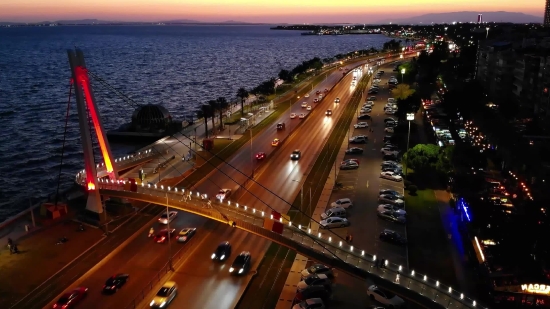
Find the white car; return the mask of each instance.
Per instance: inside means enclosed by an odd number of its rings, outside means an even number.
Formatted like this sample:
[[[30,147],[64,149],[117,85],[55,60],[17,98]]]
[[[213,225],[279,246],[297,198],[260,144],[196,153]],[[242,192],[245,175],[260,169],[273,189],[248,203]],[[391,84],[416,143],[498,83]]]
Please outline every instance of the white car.
[[[393,166],[402,168],[402,164],[399,163],[395,161],[384,161],[381,163],[381,167],[383,165],[393,165]]]
[[[387,101],[389,103],[395,103],[395,99],[393,98],[388,98]]]
[[[304,96],[305,98],[309,98],[309,94],[305,94]]]
[[[306,109],[307,111],[311,111],[312,109],[312,108],[309,104]]]
[[[300,113],[299,118],[301,119],[305,118],[305,113]]]
[[[338,96],[334,101],[334,103],[340,103],[340,99]]]
[[[375,285],[371,285],[367,290],[367,294],[371,300],[374,300],[390,308],[401,308],[405,304],[404,300],[397,296],[387,291],[382,290]]]
[[[386,115],[394,115],[395,113],[396,112],[392,109],[386,109],[385,112]]]
[[[355,130],[356,129],[361,128],[368,128],[368,123],[366,122],[360,122],[354,125]]]
[[[165,212],[159,217],[158,221],[162,224],[167,224],[175,219],[178,213],[177,211],[169,211],[168,214]]]
[[[360,112],[361,114],[370,113],[372,112],[372,109],[371,108],[367,108],[363,107],[364,108],[361,108]]]
[[[336,207],[340,207],[346,209],[353,206],[352,201],[348,198],[341,198],[336,201],[331,203],[331,207],[333,208]]]
[[[291,113],[290,116],[291,120],[292,119],[296,118],[296,114],[295,113]]]
[[[381,79],[377,78],[376,78],[372,81],[375,83],[380,83],[381,81]]]
[[[350,222],[345,218],[333,217],[331,217],[320,221],[320,227],[324,229],[336,228],[341,227],[345,227],[350,225]]]
[[[386,156],[396,156],[400,153],[398,151],[389,149],[387,148],[382,148],[381,151],[382,154]]]
[[[308,106],[307,102],[303,102],[301,105],[302,108],[306,108]]]
[[[402,181],[402,177],[398,175],[393,172],[381,172],[380,174],[380,178],[382,178],[394,181]]]
[[[320,298],[310,298],[295,304],[292,308],[293,309],[324,309],[326,308],[322,299]]]
[[[374,101],[368,101],[362,106],[374,106],[374,104],[375,106]]]
[[[393,212],[400,216],[404,216],[406,215],[406,211],[395,206],[390,204],[383,204],[379,205],[377,210],[380,212],[381,211],[388,211],[388,210]]]
[[[404,200],[399,197],[395,195],[389,194],[380,194],[378,200],[381,203],[387,203],[398,206],[398,207],[404,205]]]
[[[231,195],[231,189],[221,189],[216,196],[216,199],[221,200],[223,200],[227,198]]]
[[[389,133],[394,133],[394,128],[392,127],[386,127],[385,129],[384,127],[384,132]]]
[[[167,281],[159,290],[153,299],[150,303],[150,307],[157,308],[163,308],[167,305],[171,303],[177,294],[177,285],[175,282],[171,281]]]

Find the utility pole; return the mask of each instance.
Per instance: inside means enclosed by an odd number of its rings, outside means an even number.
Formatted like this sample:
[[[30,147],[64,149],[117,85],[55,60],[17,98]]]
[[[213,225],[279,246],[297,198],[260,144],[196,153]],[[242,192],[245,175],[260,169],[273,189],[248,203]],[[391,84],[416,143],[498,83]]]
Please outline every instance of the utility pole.
[[[170,271],[174,271],[173,265],[172,263],[172,259],[171,240],[170,225],[168,199],[168,193],[166,193],[166,212],[167,218],[168,244],[169,250],[168,248],[169,258],[168,262],[169,266]]]

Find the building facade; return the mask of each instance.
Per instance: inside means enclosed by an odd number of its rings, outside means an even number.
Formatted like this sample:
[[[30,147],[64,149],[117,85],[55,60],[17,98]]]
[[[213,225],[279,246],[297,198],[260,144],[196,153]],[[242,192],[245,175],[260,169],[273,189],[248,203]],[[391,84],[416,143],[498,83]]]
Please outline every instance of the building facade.
[[[545,6],[545,10],[543,24],[545,26],[550,26],[550,0],[546,0]]]

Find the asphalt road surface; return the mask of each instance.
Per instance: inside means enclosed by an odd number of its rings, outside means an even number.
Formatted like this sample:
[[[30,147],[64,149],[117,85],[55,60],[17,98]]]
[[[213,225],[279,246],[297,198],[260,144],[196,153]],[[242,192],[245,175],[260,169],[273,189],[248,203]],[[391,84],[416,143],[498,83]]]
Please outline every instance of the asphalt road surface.
[[[320,103],[312,103],[317,89],[323,91],[341,78],[343,72],[335,72],[333,76],[328,76],[327,81],[322,83],[310,93],[310,98],[301,98],[292,108],[292,112],[298,113],[302,112],[307,113],[306,109],[300,106],[305,99],[314,107],[307,119],[290,119],[289,114],[282,115],[280,121],[286,122],[286,130],[277,132],[275,123],[257,136],[252,143],[252,154],[247,146],[240,151],[225,165],[204,180],[197,188],[197,192],[204,192],[212,196],[221,188],[229,188],[233,190],[232,200],[251,207],[267,210],[267,205],[285,214],[290,207],[285,201],[293,201],[300,189],[300,180],[305,178],[308,167],[313,164],[326,139],[354,90],[351,86],[352,74],[347,75],[340,84],[327,94]],[[253,276],[254,271],[240,277],[229,276],[228,269],[235,256],[242,251],[249,251],[252,256],[252,270],[256,269],[270,242],[264,239],[230,227],[217,222],[214,227],[203,241],[204,248],[199,249],[177,269],[175,274],[170,280],[180,283],[180,292],[171,306],[191,308],[233,308],[236,304]],[[215,263],[207,261],[218,243],[228,239],[233,247],[232,257],[224,263]],[[260,151],[265,152],[270,160],[266,164],[256,163],[255,181],[275,192],[278,197],[253,182],[246,182],[247,176],[251,174],[250,157]],[[297,148],[302,149],[302,157],[296,161],[290,161],[290,153]],[[281,139],[279,146],[272,146],[271,142],[276,137]],[[325,111],[329,108],[333,110],[333,116],[325,116]],[[333,103],[336,97],[340,97],[341,103]],[[248,187],[248,191],[239,188],[244,185]],[[200,232],[204,227],[198,227]],[[146,307],[145,301],[141,306]]]
[[[353,236],[353,245],[361,249],[397,264],[408,267],[407,247],[392,244],[379,240],[379,234],[385,229],[391,229],[406,237],[406,226],[401,224],[389,222],[378,218],[377,214],[379,189],[393,189],[403,194],[403,183],[379,178],[381,170],[380,164],[383,160],[380,151],[383,145],[383,139],[385,135],[392,135],[384,132],[384,118],[389,117],[398,118],[394,116],[385,115],[383,109],[390,94],[386,84],[390,76],[395,76],[399,79],[397,72],[392,72],[395,64],[388,62],[379,69],[385,71],[381,78],[380,86],[382,90],[377,94],[373,94],[377,99],[371,114],[372,120],[368,120],[369,128],[350,128],[349,136],[366,135],[370,138],[368,144],[351,144],[350,147],[360,147],[364,149],[364,153],[360,155],[346,155],[345,159],[355,158],[360,160],[360,169],[340,171],[337,181],[342,183],[343,188],[332,192],[331,202],[341,198],[349,198],[353,201],[354,207],[348,210],[348,218],[352,224],[347,228],[332,229],[331,230],[344,238],[349,231]],[[337,277],[334,298],[331,304],[331,308],[336,309],[364,306],[367,302],[366,297],[358,297],[365,294],[368,284],[346,274],[341,274]],[[364,120],[356,120],[351,123],[364,122]],[[341,295],[336,294],[340,290]],[[371,133],[369,129],[374,129]]]

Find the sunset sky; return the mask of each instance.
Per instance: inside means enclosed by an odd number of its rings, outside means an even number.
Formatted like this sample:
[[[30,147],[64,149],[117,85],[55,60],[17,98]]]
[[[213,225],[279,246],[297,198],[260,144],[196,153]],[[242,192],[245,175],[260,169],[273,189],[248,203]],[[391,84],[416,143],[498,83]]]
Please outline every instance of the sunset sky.
[[[219,22],[229,20],[235,20],[247,22],[278,23],[313,23],[317,22],[352,23],[360,23],[391,18],[402,18],[431,13],[462,11],[473,11],[477,12],[500,11],[519,12],[539,16],[544,14],[544,0],[393,0],[389,1],[357,0],[189,0],[57,0],[53,1],[35,0],[0,0],[0,21],[25,22],[51,21],[65,19],[81,19],[90,18],[114,21],[159,21],[175,19],[189,19],[210,22]]]

